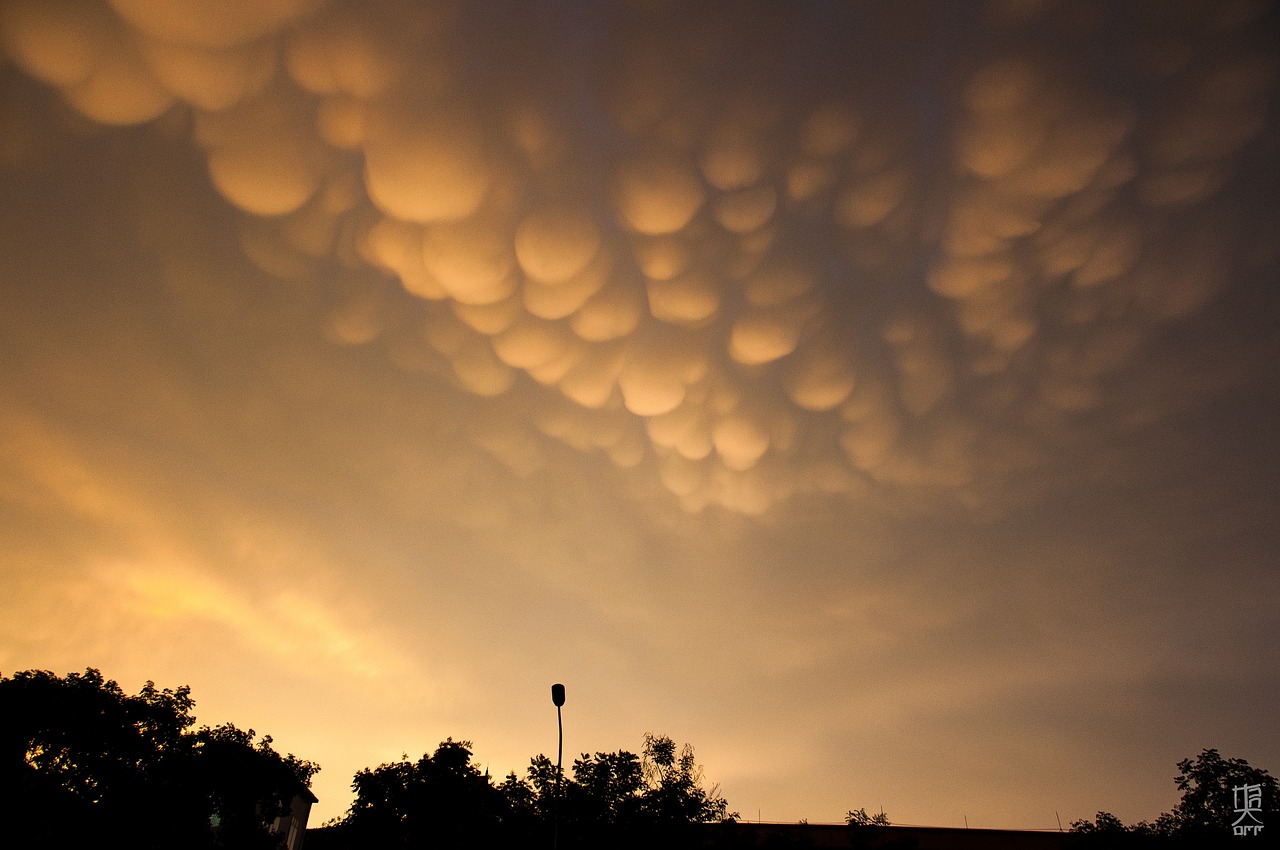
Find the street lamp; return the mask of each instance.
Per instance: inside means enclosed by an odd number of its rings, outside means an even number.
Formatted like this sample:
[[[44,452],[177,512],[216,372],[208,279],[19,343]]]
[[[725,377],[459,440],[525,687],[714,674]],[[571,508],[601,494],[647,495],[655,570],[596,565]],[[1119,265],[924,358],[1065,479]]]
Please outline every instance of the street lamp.
[[[563,740],[563,729],[561,709],[565,702],[565,688],[563,684],[557,683],[551,686],[552,700],[557,709],[558,737],[556,785],[553,806],[553,850],[558,850],[558,832],[559,816],[558,809],[561,790]]]

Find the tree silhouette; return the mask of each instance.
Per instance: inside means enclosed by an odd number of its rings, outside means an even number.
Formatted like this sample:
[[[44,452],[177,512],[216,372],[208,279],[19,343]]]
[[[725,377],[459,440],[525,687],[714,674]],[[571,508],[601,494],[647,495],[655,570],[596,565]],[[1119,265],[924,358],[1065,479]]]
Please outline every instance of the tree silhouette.
[[[414,763],[404,759],[357,772],[352,784],[356,797],[346,818],[339,825],[345,842],[352,846],[376,846],[460,848],[493,844],[512,827],[514,809],[502,792],[472,761],[471,742],[449,739],[441,743],[433,754],[425,754]]]
[[[271,847],[278,839],[267,832],[267,825],[319,768],[315,764],[273,751],[269,737],[254,745],[254,733],[228,725],[191,731],[195,721],[189,687],[159,690],[149,681],[137,695],[128,695],[94,668],[64,678],[47,671],[24,671],[0,680],[0,827],[15,846],[52,848],[116,842],[135,847]]]
[[[1152,839],[1179,839],[1191,846],[1232,836],[1233,825],[1241,821],[1276,829],[1277,780],[1264,769],[1251,767],[1244,759],[1223,759],[1217,749],[1204,749],[1195,759],[1188,758],[1177,763],[1179,773],[1175,778],[1178,789],[1183,791],[1182,798],[1172,811],[1160,815],[1154,823],[1143,821],[1128,827],[1112,813],[1099,811],[1093,820],[1085,819],[1073,821],[1071,831],[1090,838],[1095,845],[1133,843],[1134,837]],[[1260,804],[1256,813],[1246,816],[1241,813],[1244,802],[1237,789],[1256,786]]]
[[[497,785],[472,763],[471,743],[445,740],[433,754],[412,763],[406,759],[357,772],[352,784],[357,797],[346,817],[332,827],[321,841],[328,847],[365,848],[381,847],[548,846],[556,803],[556,767],[546,755],[533,756],[524,778],[512,773]],[[691,746],[679,748],[666,736],[646,735],[642,756],[627,751],[586,753],[575,759],[559,787],[560,848],[652,846],[656,840],[671,846],[691,824],[722,820],[727,806],[714,787],[706,788]]]
[[[643,796],[645,809],[653,823],[667,826],[713,822],[725,819],[727,815],[727,802],[718,794],[718,786],[703,788],[703,769],[696,763],[693,748],[686,743],[677,755],[675,744],[669,737],[645,734],[641,767],[648,788]]]
[[[277,846],[280,837],[265,833],[263,825],[286,813],[292,798],[300,786],[308,786],[318,766],[289,754],[282,756],[272,748],[272,737],[264,736],[256,745],[254,729],[241,730],[231,723],[211,728],[203,727],[192,736],[194,755],[191,766],[198,793],[211,804],[218,842],[228,847],[245,848]]]
[[[1161,816],[1155,824],[1157,831],[1191,838],[1230,835],[1233,823],[1241,817],[1235,810],[1237,806],[1233,789],[1248,786],[1259,786],[1261,802],[1258,818],[1261,823],[1274,824],[1277,805],[1277,781],[1266,770],[1251,767],[1244,759],[1223,759],[1217,749],[1206,749],[1193,759],[1184,759],[1178,763],[1179,774],[1175,780],[1183,795],[1177,806],[1170,812]]]
[[[1099,811],[1093,821],[1086,819],[1078,820],[1071,823],[1071,832],[1095,835],[1116,835],[1131,831],[1117,816],[1105,811]]]
[[[697,764],[692,747],[686,744],[678,750],[672,738],[646,733],[641,756],[624,750],[586,754],[575,760],[561,788],[560,829],[561,846],[566,848],[604,846],[620,847],[649,846],[656,842],[670,843],[681,841],[693,824],[721,821],[728,816],[726,804],[715,786],[705,787],[702,768]],[[511,775],[504,784],[514,809],[523,799],[528,810],[549,818],[555,787],[555,767],[544,754],[533,758],[524,781]]]
[[[127,833],[130,825],[148,821],[153,806],[157,829],[185,833],[202,822],[201,812],[189,802],[191,777],[183,768],[189,763],[190,740],[184,733],[193,723],[189,689],[157,691],[150,681],[138,696],[130,697],[95,669],[61,678],[45,671],[26,671],[0,680],[0,757],[4,761],[0,798],[18,820],[6,818],[35,842],[53,841],[54,837]]]

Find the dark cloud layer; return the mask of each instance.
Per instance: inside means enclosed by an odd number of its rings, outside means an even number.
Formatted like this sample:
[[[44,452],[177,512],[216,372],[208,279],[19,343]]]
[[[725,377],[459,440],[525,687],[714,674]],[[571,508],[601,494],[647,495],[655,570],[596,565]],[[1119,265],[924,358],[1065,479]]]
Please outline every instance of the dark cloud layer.
[[[654,727],[692,739],[743,814],[824,820],[865,804],[912,822],[1049,825],[1052,810],[1151,817],[1167,803],[1172,762],[1208,745],[1275,767],[1280,750],[1265,721],[1275,684],[1278,399],[1277,14],[1273,3],[700,4],[274,3],[7,0],[0,4],[0,356],[0,542],[4,555],[0,668],[102,664],[125,676],[191,681],[217,711],[242,711],[327,767],[320,796],[336,815],[354,769],[449,735],[470,736],[506,770],[545,745],[537,696],[553,678],[574,680],[586,749],[622,747]],[[288,688],[324,689],[325,706],[290,706]],[[369,720],[335,743],[333,724],[354,714]]]

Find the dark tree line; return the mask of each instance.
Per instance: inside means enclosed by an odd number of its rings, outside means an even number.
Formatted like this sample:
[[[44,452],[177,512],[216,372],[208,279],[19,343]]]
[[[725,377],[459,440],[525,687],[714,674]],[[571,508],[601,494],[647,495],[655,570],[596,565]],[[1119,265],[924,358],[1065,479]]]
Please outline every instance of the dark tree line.
[[[1076,820],[1070,830],[1081,838],[1080,846],[1214,846],[1226,839],[1246,838],[1261,839],[1280,830],[1276,815],[1280,795],[1277,791],[1277,781],[1267,770],[1253,767],[1243,759],[1224,759],[1217,749],[1206,749],[1197,756],[1180,761],[1177,765],[1179,772],[1174,781],[1183,794],[1178,804],[1169,812],[1163,813],[1153,822],[1142,821],[1128,826],[1110,812],[1099,811],[1093,819]],[[1237,837],[1232,830],[1237,825],[1263,828]],[[1254,789],[1246,795],[1243,789]]]
[[[151,681],[132,696],[93,668],[63,677],[44,671],[25,671],[0,680],[0,845],[45,850],[86,846],[171,847],[279,850],[284,839],[267,828],[319,770],[317,764],[275,751],[271,738],[230,724],[196,727],[190,688],[158,690]],[[714,785],[708,785],[691,749],[664,736],[646,735],[639,755],[625,750],[580,755],[561,776],[547,755],[533,757],[523,777],[511,772],[499,783],[474,763],[470,742],[446,740],[432,753],[359,771],[352,782],[355,800],[345,817],[308,837],[308,850],[492,847],[618,848],[704,846],[711,835],[698,825],[723,822],[711,846],[746,846],[755,840],[732,827],[736,818]],[[1241,823],[1256,827],[1254,839],[1276,831],[1277,781],[1266,771],[1210,749],[1178,763],[1176,782],[1183,795],[1177,806],[1152,822],[1127,825],[1108,812],[1072,823],[1073,846],[1213,846]],[[863,828],[888,826],[887,816],[850,811],[851,841],[870,841]]]
[[[271,738],[230,724],[197,727],[190,688],[158,689],[151,681],[133,695],[92,668],[63,677],[35,669],[0,678],[0,846],[53,850],[98,846],[278,850],[285,839],[268,828],[319,769],[317,764],[274,750]],[[653,841],[676,845],[693,825],[731,817],[715,787],[707,787],[692,749],[663,736],[646,735],[640,755],[625,751],[581,755],[558,780],[556,766],[543,754],[532,759],[524,777],[512,773],[497,784],[473,762],[470,742],[446,740],[433,753],[360,771],[353,779],[354,801],[345,819],[307,838],[312,848],[549,847],[555,831],[559,848],[652,846]]]
[[[356,798],[346,817],[311,839],[313,848],[367,848],[551,847],[554,840],[560,848],[679,846],[697,824],[721,821],[732,816],[714,786],[707,787],[690,745],[680,748],[667,736],[646,735],[640,755],[623,750],[581,755],[557,781],[557,768],[545,754],[534,757],[522,778],[513,771],[497,784],[473,762],[470,742],[447,740],[417,761],[402,760],[359,772],[352,783]]]
[[[159,690],[151,681],[136,695],[125,694],[118,685],[93,668],[64,678],[45,671],[27,671],[0,678],[0,833],[6,846],[29,848],[124,846],[135,848],[279,848],[283,839],[267,828],[319,769],[316,764],[274,750],[269,735],[255,742],[256,733],[229,724],[196,728],[189,687]]]

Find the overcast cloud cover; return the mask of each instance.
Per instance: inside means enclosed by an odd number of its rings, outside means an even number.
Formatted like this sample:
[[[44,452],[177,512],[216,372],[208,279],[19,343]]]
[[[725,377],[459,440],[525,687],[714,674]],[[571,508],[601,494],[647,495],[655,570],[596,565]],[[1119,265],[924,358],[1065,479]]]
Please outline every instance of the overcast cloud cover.
[[[834,822],[859,805],[919,824],[1049,828],[1106,807],[1126,820],[1151,819],[1175,802],[1174,763],[1207,747],[1278,770],[1280,247],[1277,5],[1267,2],[544,3],[275,0],[2,0],[0,25],[0,670],[99,668],[126,687],[192,685],[201,722],[249,725],[320,764],[318,821],[344,812],[354,771],[464,737],[497,777],[556,747],[549,683],[567,684],[566,752],[637,749],[646,730],[687,741],[743,817]]]

